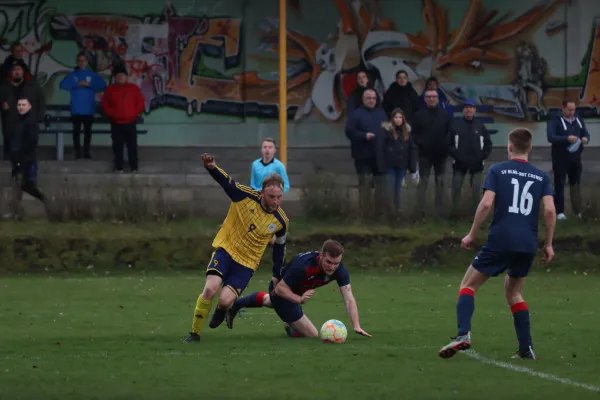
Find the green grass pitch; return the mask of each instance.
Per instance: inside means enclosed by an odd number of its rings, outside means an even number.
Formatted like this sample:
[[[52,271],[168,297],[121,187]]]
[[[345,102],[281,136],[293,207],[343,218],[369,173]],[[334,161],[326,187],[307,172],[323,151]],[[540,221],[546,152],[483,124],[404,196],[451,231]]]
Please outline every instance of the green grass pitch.
[[[308,316],[318,327],[329,318],[341,319],[351,331],[344,345],[325,344],[316,339],[288,339],[277,316],[270,308],[252,309],[236,320],[235,330],[228,330],[224,325],[214,331],[205,326],[201,343],[181,343],[190,329],[194,303],[203,285],[203,273],[95,277],[91,275],[67,278],[25,276],[0,279],[0,399],[270,399],[564,399],[566,393],[576,399],[600,398],[600,348],[598,300],[600,279],[595,275],[549,273],[539,269],[533,272],[524,293],[531,311],[532,333],[539,361],[514,361],[509,358],[517,349],[511,314],[503,299],[502,278],[491,279],[477,295],[473,325],[473,347],[483,357],[552,376],[554,380],[505,368],[459,354],[449,360],[439,359],[436,351],[455,334],[455,303],[461,275],[457,273],[357,272],[350,267],[353,290],[358,302],[362,327],[374,336],[368,340],[353,333],[335,282],[320,289],[304,308]],[[268,274],[259,272],[245,294],[266,289]],[[573,386],[578,383],[592,385],[586,388]]]

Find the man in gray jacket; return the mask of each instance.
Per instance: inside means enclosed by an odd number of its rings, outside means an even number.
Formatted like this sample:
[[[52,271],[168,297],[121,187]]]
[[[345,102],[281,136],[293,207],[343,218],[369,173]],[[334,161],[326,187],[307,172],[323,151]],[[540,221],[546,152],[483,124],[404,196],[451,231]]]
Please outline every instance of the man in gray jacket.
[[[36,78],[26,79],[24,65],[22,61],[16,59],[10,69],[10,78],[2,83],[0,87],[0,103],[2,122],[3,144],[4,156],[6,160],[10,152],[11,144],[11,139],[19,125],[20,119],[19,113],[17,109],[17,103],[19,98],[27,98],[31,102],[32,108],[32,112],[37,122],[43,121],[45,112],[45,99],[35,79]]]

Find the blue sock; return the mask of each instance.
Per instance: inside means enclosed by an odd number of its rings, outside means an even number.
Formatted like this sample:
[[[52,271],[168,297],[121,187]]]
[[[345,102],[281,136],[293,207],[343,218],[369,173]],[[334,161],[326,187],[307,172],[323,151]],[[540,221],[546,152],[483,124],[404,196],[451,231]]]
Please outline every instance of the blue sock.
[[[459,291],[459,296],[456,307],[457,318],[458,328],[458,336],[466,335],[467,333],[471,331],[471,322],[472,316],[474,312],[474,291],[468,288],[464,288]]]
[[[237,310],[244,308],[254,308],[263,306],[263,300],[267,292],[256,292],[247,296],[240,298],[236,300],[233,307]]]
[[[524,354],[528,352],[530,346],[533,347],[530,330],[530,315],[527,306],[525,302],[519,302],[510,307],[513,314],[514,325],[517,337],[519,344],[519,351]]]

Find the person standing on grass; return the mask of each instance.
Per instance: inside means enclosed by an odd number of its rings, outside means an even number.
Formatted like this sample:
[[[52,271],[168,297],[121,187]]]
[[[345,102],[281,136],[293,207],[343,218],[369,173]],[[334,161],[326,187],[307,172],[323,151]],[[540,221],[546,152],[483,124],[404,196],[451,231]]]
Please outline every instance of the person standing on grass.
[[[62,79],[60,83],[60,88],[70,92],[71,100],[71,116],[73,128],[73,138],[74,156],[76,160],[82,157],[81,151],[80,136],[81,125],[83,125],[84,133],[84,140],[83,157],[86,159],[91,159],[90,150],[93,118],[96,111],[95,93],[106,89],[106,84],[103,78],[92,70],[88,68],[88,58],[82,53],[77,56],[77,68]]]
[[[29,194],[42,202],[48,211],[48,203],[46,198],[42,192],[37,188],[36,183],[38,167],[36,152],[39,134],[39,127],[36,115],[33,114],[30,100],[21,96],[17,102],[17,107],[20,117],[18,126],[14,133],[11,143],[10,156],[12,167],[12,175],[14,192],[11,207],[14,217],[20,214],[18,210],[22,199],[22,193],[24,192]]]
[[[418,151],[416,145],[410,136],[411,128],[407,122],[401,109],[394,109],[390,121],[384,125],[385,133],[385,138],[379,142],[381,143],[378,150],[380,154],[377,158],[380,165],[380,169],[386,176],[387,184],[386,182],[387,191],[393,203],[394,208],[397,212],[400,208],[401,190],[403,181],[407,171],[411,173],[414,182],[418,182],[419,176],[417,170]]]
[[[209,323],[209,327],[213,329],[221,325],[225,319],[227,311],[244,291],[258,267],[266,249],[273,236],[277,237],[272,252],[273,269],[280,269],[284,261],[289,220],[279,205],[283,196],[283,181],[279,175],[274,174],[263,180],[261,193],[238,183],[218,167],[213,157],[203,153],[202,158],[204,166],[212,177],[221,185],[231,201],[227,216],[213,242],[214,252],[206,270],[206,279],[203,290],[197,300],[194,311],[191,332],[184,342],[198,342],[204,324],[211,310],[213,300],[219,291],[217,307]]]
[[[331,239],[324,242],[321,251],[315,251],[302,253],[296,256],[286,265],[282,268],[274,268],[268,292],[257,292],[236,300],[233,306],[227,311],[226,322],[229,329],[233,329],[233,320],[241,308],[272,307],[283,322],[287,334],[291,337],[319,337],[319,331],[303,312],[301,305],[306,303],[315,293],[316,289],[336,280],[344,301],[344,305],[352,323],[354,331],[361,336],[372,337],[360,325],[357,303],[352,292],[349,273],[342,262],[344,249],[340,243]]]
[[[532,133],[524,128],[516,128],[508,134],[508,147],[509,161],[496,164],[490,168],[484,186],[484,195],[477,209],[470,232],[462,239],[461,246],[468,250],[476,238],[477,233],[493,207],[494,213],[493,220],[489,229],[488,238],[467,270],[461,283],[456,308],[458,328],[458,335],[437,353],[442,358],[450,358],[460,351],[469,349],[471,345],[471,322],[474,311],[474,295],[488,279],[507,271],[504,283],[506,301],[511,309],[519,347],[513,358],[536,359],[531,338],[529,310],[522,296],[523,285],[535,258],[538,242],[538,221],[540,202],[543,202],[545,226],[546,230],[543,262],[547,263],[551,261],[554,255],[552,244],[556,219],[552,186],[548,175],[529,163],[528,159],[532,146]]]
[[[132,173],[136,173],[138,168],[137,127],[136,123],[137,119],[144,109],[144,98],[138,86],[127,81],[128,77],[127,68],[123,66],[119,66],[113,70],[115,77],[115,82],[106,89],[101,102],[104,113],[108,116],[111,121],[111,131],[112,147],[114,155],[114,170],[118,173],[122,173],[124,168],[124,161],[123,156],[124,146],[127,146],[129,164]]]
[[[591,138],[583,120],[575,116],[576,108],[576,102],[569,100],[563,101],[562,116],[555,117],[547,121],[547,137],[552,149],[552,164],[556,194],[555,199],[555,205],[557,212],[557,219],[562,220],[566,219],[564,207],[564,188],[567,176],[569,181],[571,203],[574,214],[581,217],[582,208],[581,187],[580,183],[582,170],[581,154]]]
[[[255,190],[260,191],[262,187],[262,181],[273,173],[280,175],[284,182],[284,193],[288,192],[290,188],[290,185],[285,166],[275,157],[276,151],[276,143],[274,139],[270,138],[266,138],[262,140],[261,150],[262,158],[257,159],[252,163],[251,176],[251,181],[250,186]]]

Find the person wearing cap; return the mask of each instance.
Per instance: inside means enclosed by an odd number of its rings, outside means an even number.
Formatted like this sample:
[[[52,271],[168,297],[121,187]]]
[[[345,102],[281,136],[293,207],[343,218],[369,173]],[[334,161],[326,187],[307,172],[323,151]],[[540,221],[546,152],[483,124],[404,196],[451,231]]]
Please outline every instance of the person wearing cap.
[[[554,178],[555,206],[558,220],[566,219],[564,203],[564,187],[567,176],[569,181],[571,204],[574,214],[581,217],[582,207],[581,189],[580,185],[582,170],[581,154],[590,140],[590,135],[583,120],[575,116],[576,108],[576,101],[564,100],[562,106],[562,116],[556,116],[547,121],[547,140],[551,143],[552,165]]]
[[[86,159],[91,159],[90,149],[92,132],[93,117],[96,111],[95,93],[105,89],[106,85],[105,81],[100,75],[88,68],[89,62],[84,52],[77,55],[77,68],[73,71],[64,77],[60,84],[60,89],[70,92],[71,100],[71,117],[73,128],[73,143],[75,160],[82,157],[80,138],[81,125],[83,125],[84,133],[83,157]]]
[[[31,72],[24,59],[25,48],[19,42],[15,42],[10,46],[11,54],[5,58],[4,62],[0,67],[0,81],[3,82],[11,79],[10,72],[13,65],[16,61],[21,64],[24,72],[24,78],[28,81],[31,77]]]
[[[11,146],[11,139],[19,125],[20,117],[17,108],[17,103],[19,98],[27,98],[32,106],[32,114],[38,122],[43,121],[45,112],[45,98],[40,88],[35,79],[25,80],[25,65],[23,61],[15,60],[10,71],[10,79],[2,82],[0,86],[0,103],[2,123],[4,159],[8,159]]]
[[[113,71],[115,78],[115,82],[107,87],[103,95],[101,103],[103,111],[111,121],[111,129],[112,147],[114,155],[114,170],[118,173],[122,173],[124,169],[123,149],[126,144],[127,148],[129,165],[132,173],[136,173],[138,169],[137,128],[136,122],[138,117],[144,110],[144,98],[138,86],[127,81],[128,77],[126,66],[118,66]]]
[[[471,191],[471,207],[474,212],[480,199],[482,175],[485,160],[490,156],[492,148],[492,143],[489,132],[482,121],[475,118],[476,106],[473,100],[468,99],[463,104],[463,118],[459,119],[454,119],[451,124],[448,149],[453,162],[452,195],[454,211],[458,210],[458,206],[460,202],[461,193],[465,178],[469,175],[469,184]]]

